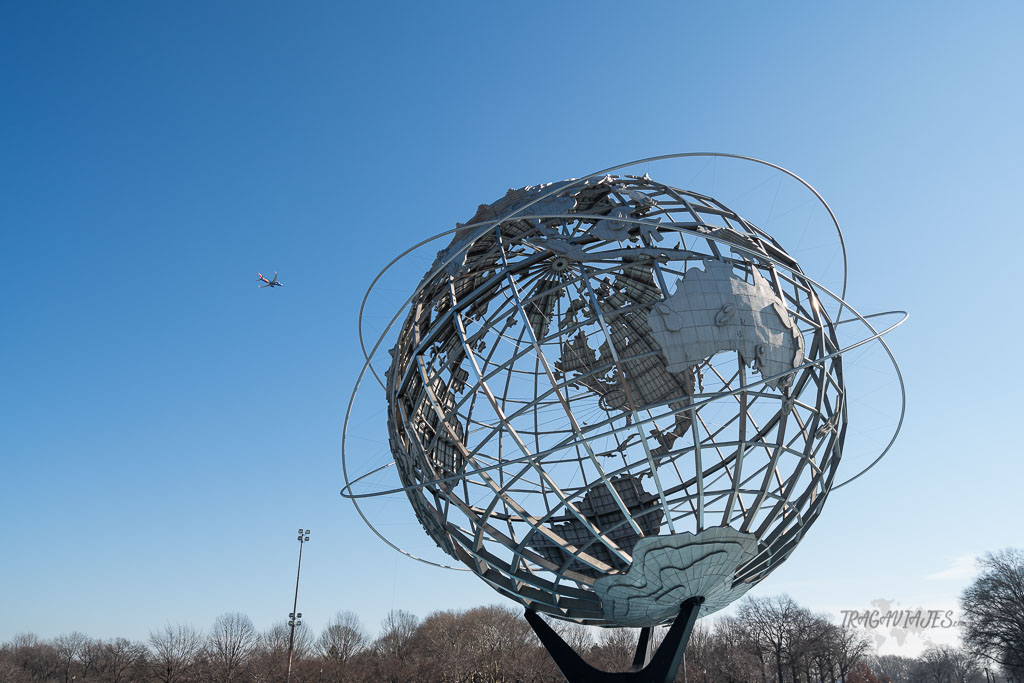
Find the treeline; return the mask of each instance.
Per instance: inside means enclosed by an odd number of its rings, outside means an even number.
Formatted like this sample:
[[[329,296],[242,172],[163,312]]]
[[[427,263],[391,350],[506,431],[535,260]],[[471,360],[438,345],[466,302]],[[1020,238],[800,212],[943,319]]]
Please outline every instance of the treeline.
[[[747,598],[740,603],[736,616],[719,618],[708,630],[695,630],[687,650],[687,680],[691,683],[749,683],[773,681],[780,683],[994,683],[1015,683],[1013,676],[997,671],[997,667],[977,654],[948,646],[931,646],[917,658],[874,654],[872,642],[856,629],[837,625],[824,615],[816,615],[784,595],[759,599]]]
[[[385,681],[483,682],[488,681],[560,681],[557,671],[519,611],[491,605],[464,611],[438,611],[421,620],[402,609],[389,612],[376,637],[370,637],[352,612],[339,612],[318,635],[303,626],[296,626],[291,680],[295,683]],[[145,642],[126,639],[96,640],[76,631],[47,641],[25,633],[0,646],[0,683],[94,681],[106,683],[194,683],[217,682],[278,683],[286,680],[290,630],[284,621],[261,633],[248,616],[238,612],[219,616],[206,633],[187,625],[169,625],[151,633]]]
[[[375,638],[370,636],[352,612],[339,612],[318,635],[303,626],[296,627],[292,682],[301,683],[384,681],[435,681],[443,683],[552,682],[563,680],[519,611],[499,605],[460,611],[436,611],[422,620],[400,609],[388,614]],[[980,660],[958,649],[933,647],[917,659],[871,656],[869,642],[854,629],[841,627],[801,606],[786,596],[742,600],[736,616],[716,619],[709,626],[698,622],[687,650],[685,668],[676,679],[702,683],[812,683],[974,683],[993,679]],[[286,680],[289,628],[283,621],[260,633],[245,614],[230,613],[220,616],[206,633],[187,625],[166,626],[151,633],[145,643],[126,639],[97,640],[76,632],[46,641],[25,633],[0,646],[0,682],[198,683],[203,682],[278,683]],[[555,621],[554,626],[570,644],[592,664],[606,670],[627,670],[635,650],[637,633],[635,629],[598,629]]]

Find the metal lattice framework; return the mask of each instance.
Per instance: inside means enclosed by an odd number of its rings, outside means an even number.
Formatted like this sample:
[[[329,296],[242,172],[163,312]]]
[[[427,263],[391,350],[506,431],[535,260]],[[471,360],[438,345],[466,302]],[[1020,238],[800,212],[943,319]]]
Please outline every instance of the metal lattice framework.
[[[846,302],[809,278],[776,240],[715,199],[636,176],[605,175],[512,191],[459,228],[413,295],[383,382],[387,394],[389,438],[401,484],[420,523],[438,546],[502,593],[529,608],[586,624],[647,626],[673,617],[683,596],[702,594],[704,615],[735,600],[787,558],[820,512],[835,481],[848,424],[841,346],[823,298],[853,312]],[[852,312],[871,332],[858,345],[881,337],[866,319]]]

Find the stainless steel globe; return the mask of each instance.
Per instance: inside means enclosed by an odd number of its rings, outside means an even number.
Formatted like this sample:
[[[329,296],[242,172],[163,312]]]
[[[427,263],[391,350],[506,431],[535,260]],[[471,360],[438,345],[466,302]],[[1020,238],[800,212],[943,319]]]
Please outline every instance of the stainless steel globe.
[[[514,190],[478,210],[439,254],[411,299],[385,378],[390,445],[400,480],[419,522],[439,547],[504,595],[531,609],[589,625],[648,626],[672,620],[687,597],[703,597],[702,615],[718,610],[744,594],[788,558],[820,513],[835,481],[847,430],[847,402],[840,340],[822,299],[844,301],[813,281],[775,239],[714,198],[635,175],[604,175]]]

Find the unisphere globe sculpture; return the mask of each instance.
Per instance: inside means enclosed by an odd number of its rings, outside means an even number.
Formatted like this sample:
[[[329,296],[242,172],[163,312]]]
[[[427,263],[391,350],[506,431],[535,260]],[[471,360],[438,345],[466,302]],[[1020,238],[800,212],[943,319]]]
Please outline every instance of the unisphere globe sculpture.
[[[649,626],[673,620],[686,598],[702,597],[701,616],[724,607],[754,586],[788,558],[818,516],[835,482],[848,425],[843,350],[825,299],[870,329],[864,344],[881,336],[847,304],[813,280],[776,240],[715,198],[663,184],[649,176],[609,174],[514,190],[478,210],[439,254],[410,300],[385,377],[390,445],[400,480],[420,524],[438,546],[501,593],[530,609],[588,625]]]

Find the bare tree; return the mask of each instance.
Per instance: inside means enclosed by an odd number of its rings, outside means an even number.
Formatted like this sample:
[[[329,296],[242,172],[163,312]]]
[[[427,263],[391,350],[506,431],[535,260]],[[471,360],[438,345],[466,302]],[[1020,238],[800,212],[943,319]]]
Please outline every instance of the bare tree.
[[[778,596],[759,598],[747,597],[739,604],[738,616],[748,632],[751,641],[758,650],[769,653],[774,661],[777,679],[777,683],[784,683],[783,667],[787,656],[788,638],[792,625],[802,608],[786,594]]]
[[[925,649],[919,658],[919,664],[916,670],[919,676],[930,683],[951,683],[953,678],[952,667],[944,647],[932,645]]]
[[[102,641],[97,639],[88,638],[78,654],[78,662],[80,666],[81,678],[86,679],[96,672],[103,654],[103,645]]]
[[[316,651],[323,657],[345,662],[351,659],[365,647],[368,639],[357,615],[349,611],[339,611],[325,627],[316,644]]]
[[[1000,664],[1005,671],[1019,680],[1024,680],[1024,550],[1012,548],[987,555],[978,562],[981,573],[963,593],[960,600],[962,614],[961,626],[964,644],[977,654]]]
[[[49,680],[55,677],[60,670],[61,664],[55,648],[48,643],[42,642],[35,634],[27,633],[21,633],[14,636],[12,643],[13,658],[17,666],[34,678],[40,680]]]
[[[537,638],[519,612],[504,606],[493,605],[461,611],[446,610],[431,613],[418,625],[411,643],[406,648],[405,660],[378,647],[377,656],[381,677],[399,678],[397,671],[404,669],[410,678],[448,683],[499,681],[531,681],[556,679],[557,672],[549,657],[543,655]],[[583,642],[590,638],[584,627],[570,628],[566,634]],[[394,630],[391,625],[385,623],[384,634]],[[566,622],[556,622],[555,627],[564,630]]]
[[[256,649],[250,659],[253,670],[251,678],[258,683],[283,680],[287,667],[288,649],[290,629],[286,621],[279,621],[274,624],[260,636]],[[294,648],[294,659],[297,664],[307,657],[313,649],[312,635],[305,623],[295,627]]]
[[[716,622],[710,636],[709,650],[707,658],[695,660],[692,667],[690,653],[687,654],[687,673],[690,680],[699,680],[703,683],[711,682],[736,683],[747,683],[766,680],[769,656],[765,650],[756,646],[744,624],[737,617],[723,617]]]
[[[22,670],[17,667],[14,663],[3,656],[4,652],[0,652],[0,681],[7,683],[19,683],[27,679],[27,674]]]
[[[374,646],[379,650],[395,653],[400,653],[407,648],[411,642],[419,623],[418,619],[412,614],[403,610],[390,610],[386,616],[382,624],[380,636]]]
[[[373,646],[378,659],[379,673],[384,680],[391,681],[409,680],[413,665],[412,656],[413,641],[419,622],[416,616],[402,610],[391,610],[386,616],[382,625],[380,634]]]
[[[981,670],[981,664],[978,656],[966,649],[954,648],[946,646],[944,649],[946,657],[953,675],[953,680],[957,683],[968,683],[976,678]]]
[[[322,668],[328,681],[340,681],[352,678],[350,669],[353,661],[366,647],[368,638],[357,616],[353,612],[346,611],[337,613],[326,626],[315,644],[315,652],[323,659]]]
[[[197,664],[203,645],[201,633],[190,625],[180,625],[174,626],[167,624],[161,629],[150,633],[149,643],[153,651],[152,670],[156,678],[164,683],[176,683],[186,678]]]
[[[471,609],[464,613],[464,619],[473,626],[476,633],[475,646],[476,660],[472,668],[486,680],[501,680],[506,676],[514,680],[522,680],[528,677],[527,671],[532,669],[528,662],[529,654],[536,651],[538,647],[538,641],[531,628],[519,613],[507,607],[494,605]]]
[[[911,679],[911,673],[915,663],[914,659],[897,655],[882,655],[874,658],[872,662],[872,669],[881,676],[887,677],[893,683],[910,683]]]
[[[597,668],[609,671],[624,671],[628,669],[635,653],[639,635],[639,630],[634,628],[604,628],[597,639],[597,643],[591,649],[591,664]]]
[[[697,622],[692,631],[685,652],[687,667],[687,679],[702,683],[709,683],[709,669],[713,667],[715,639],[711,630],[701,622]]]
[[[594,646],[595,642],[591,628],[578,623],[559,620],[552,620],[551,624],[553,628],[566,643],[585,660],[590,649]]]
[[[867,638],[851,627],[833,626],[829,629],[828,648],[833,658],[839,679],[844,680],[855,665],[863,659],[871,649],[871,645]]]
[[[479,655],[482,648],[480,634],[465,614],[454,611],[437,611],[428,615],[417,627],[415,637],[415,649],[423,655],[418,662],[417,678],[441,681],[462,681],[471,678],[480,659]]]
[[[84,634],[76,631],[69,634],[63,634],[54,639],[53,646],[58,658],[63,679],[67,683],[71,678],[71,670],[74,664],[89,641],[89,638]]]
[[[255,647],[258,639],[258,634],[250,618],[243,614],[236,612],[222,614],[215,621],[207,640],[207,647],[213,666],[213,674],[217,680],[228,682],[236,678]]]
[[[798,683],[802,673],[806,683],[810,681],[810,671],[820,651],[825,648],[832,625],[824,618],[816,616],[803,607],[793,611],[790,621],[785,626],[785,652],[793,682]]]
[[[286,621],[279,621],[270,627],[261,637],[265,648],[278,654],[283,653],[286,661],[290,632],[290,628]],[[313,646],[312,634],[304,624],[300,624],[295,627],[293,654],[295,659],[301,659],[306,657],[311,653]]]
[[[131,671],[144,662],[147,652],[145,645],[122,638],[118,638],[101,644],[101,652],[97,665],[97,669],[105,683],[122,683],[127,680]]]

